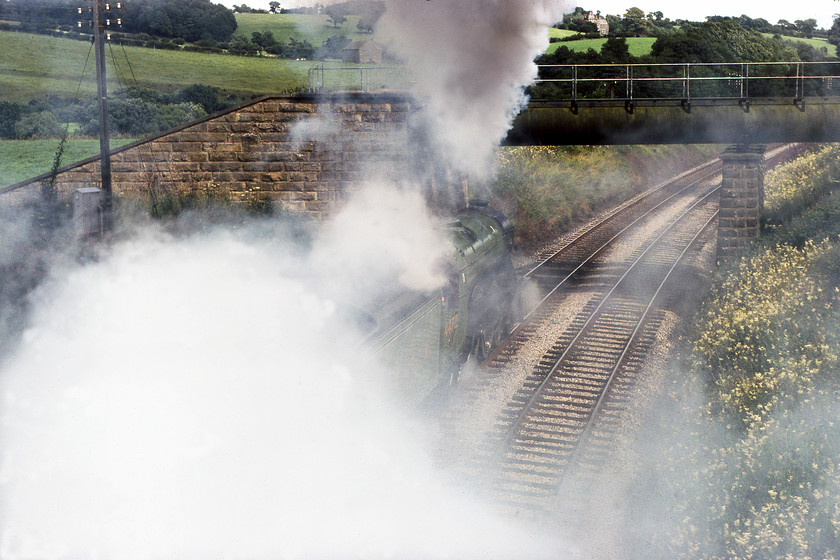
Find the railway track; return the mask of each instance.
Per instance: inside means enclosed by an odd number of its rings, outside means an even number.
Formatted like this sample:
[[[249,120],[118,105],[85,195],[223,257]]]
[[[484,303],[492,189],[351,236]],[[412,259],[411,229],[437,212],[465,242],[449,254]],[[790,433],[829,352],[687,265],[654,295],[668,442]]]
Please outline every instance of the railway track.
[[[507,511],[554,512],[562,499],[565,512],[574,512],[574,503],[587,488],[586,480],[606,462],[620,426],[622,414],[632,401],[637,377],[663,317],[661,302],[687,254],[713,239],[720,162],[711,162],[661,185],[614,212],[546,256],[525,275],[536,289],[539,302],[507,339],[484,363],[484,372],[462,392],[461,399],[481,399],[492,393],[506,395],[506,404],[495,411],[492,427],[454,438],[460,442],[477,441],[468,452],[461,452],[462,469],[467,476],[482,475],[484,494]],[[558,310],[568,306],[570,295],[584,293],[588,298],[547,343],[546,333],[556,333]],[[511,385],[509,372],[523,369],[523,352],[529,371]],[[780,147],[770,152],[768,162],[785,157],[786,151]],[[463,422],[455,412],[446,422]]]
[[[488,356],[485,365],[491,368],[503,366],[507,358],[514,353],[533,336],[539,326],[545,322],[562,296],[562,290],[584,278],[591,277],[591,273],[604,266],[598,259],[610,250],[621,237],[631,234],[634,227],[642,224],[659,210],[689,193],[699,185],[718,175],[721,170],[721,160],[713,160],[659,185],[612,212],[604,218],[579,234],[558,249],[554,250],[537,265],[524,274],[525,279],[532,282],[538,289],[539,301],[510,334],[506,342]]]
[[[590,466],[597,466],[598,453],[592,453],[602,442],[611,421],[615,423],[615,407],[632,394],[634,373],[651,339],[645,335],[644,327],[659,294],[676,269],[683,255],[716,216],[715,189],[708,189],[698,200],[665,227],[634,259],[606,293],[596,295],[578,315],[560,339],[535,367],[526,382],[516,394],[497,424],[497,440],[494,444],[495,489],[499,498],[515,507],[549,507],[571,465],[579,467],[584,458]],[[596,420],[602,428],[595,433]]]

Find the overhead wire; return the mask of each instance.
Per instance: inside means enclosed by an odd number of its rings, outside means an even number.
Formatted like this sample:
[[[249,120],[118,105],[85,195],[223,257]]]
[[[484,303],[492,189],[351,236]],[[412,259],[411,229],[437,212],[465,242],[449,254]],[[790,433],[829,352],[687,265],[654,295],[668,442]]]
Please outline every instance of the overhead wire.
[[[69,134],[70,122],[66,122],[62,137],[55,155],[49,179],[42,189],[42,195],[52,198],[55,194],[55,183]],[[166,176],[166,172],[159,169],[159,165],[163,164],[169,169],[169,162],[165,156],[161,162],[160,158],[154,156],[158,153],[154,148],[154,142],[147,142],[151,154],[153,155],[151,163],[153,168],[151,172],[146,170],[149,177],[150,189],[152,183],[159,183],[155,176],[162,178]],[[121,87],[128,87],[128,77],[120,66],[112,45],[112,41],[108,40],[109,48],[117,80]],[[74,104],[78,104],[81,96],[81,92],[94,44],[91,39],[90,45],[74,99]],[[121,41],[120,44],[128,71],[135,86],[139,84],[124,45]],[[58,7],[54,4],[30,2],[26,6],[29,10],[44,8],[54,9]],[[137,162],[145,170],[146,166],[140,159],[140,151],[138,145],[137,156]],[[168,172],[171,176],[171,168]],[[8,6],[17,8],[18,6]]]
[[[138,86],[137,80],[132,67],[126,50],[124,44],[120,41],[120,46],[122,50],[127,64],[133,80],[136,87],[137,84]]]
[[[127,79],[124,78],[122,74],[115,54],[112,45],[112,43],[109,39],[108,45],[116,75],[117,75],[117,80],[120,85],[127,88],[128,84]],[[135,81],[135,85],[137,85],[136,80]]]
[[[42,185],[42,195],[47,201],[55,198],[55,184],[57,173],[60,168],[69,134],[70,124],[69,120],[64,126],[62,135],[54,157],[53,162],[48,179]],[[69,6],[61,6],[54,3],[27,2],[25,7],[30,14],[32,9],[64,10],[76,14],[76,8]],[[81,97],[81,90],[87,71],[94,45],[91,39],[90,45],[73,100],[73,105],[77,105]],[[112,56],[117,73],[118,81],[120,80],[119,69],[112,49]],[[25,6],[17,4],[8,4],[7,7],[18,10]],[[134,74],[129,62],[129,67],[134,78]],[[26,22],[20,19],[21,24]],[[13,13],[3,14],[9,16]],[[0,0],[0,8],[3,4]],[[16,21],[17,17],[11,20]],[[126,62],[128,58],[126,54]]]
[[[171,179],[172,173],[170,162],[163,151],[156,151],[154,141],[138,144],[135,151],[137,164],[144,171],[148,185],[148,194],[153,205],[155,199],[159,193],[155,192],[157,188],[166,179],[167,173]],[[120,71],[118,62],[112,46],[112,41],[108,41],[112,60],[120,85],[127,89],[129,85],[127,79]],[[151,164],[152,168],[150,171],[146,164],[142,162],[140,157],[141,149],[144,145],[148,147],[151,157]],[[120,42],[125,59],[135,86],[139,86],[124,45]],[[176,184],[172,181],[174,190],[178,188]],[[166,168],[161,170],[161,165]],[[163,155],[163,157],[156,157],[159,155]]]
[[[54,187],[58,169],[61,167],[61,161],[69,134],[70,121],[65,124],[63,134],[53,160],[53,163],[47,184],[42,192],[46,198],[51,198],[54,194]],[[93,48],[93,43],[91,43],[80,78],[74,100],[74,104],[78,103],[82,86],[90,58]]]

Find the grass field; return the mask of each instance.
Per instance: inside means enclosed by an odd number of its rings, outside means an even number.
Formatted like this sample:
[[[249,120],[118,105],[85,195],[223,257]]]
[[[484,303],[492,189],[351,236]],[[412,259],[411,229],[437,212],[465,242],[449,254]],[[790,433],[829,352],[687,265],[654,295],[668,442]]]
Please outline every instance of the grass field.
[[[781,38],[792,41],[805,43],[817,49],[823,48],[827,48],[827,55],[831,57],[836,57],[838,54],[837,46],[830,44],[826,38],[810,38],[812,39],[796,37],[784,36]],[[766,37],[773,37],[773,34],[767,33],[762,33]]]
[[[148,49],[139,47],[115,47],[106,50],[109,87],[112,91],[121,87],[127,82],[164,90],[176,90],[196,83],[215,86],[227,91],[251,94],[274,93],[296,90],[305,86],[307,69],[312,66],[311,62]],[[46,36],[0,31],[0,99],[12,101],[27,102],[46,93],[65,96],[74,96],[81,82],[82,94],[95,93],[95,75],[92,55],[82,78],[90,47],[86,42]]]
[[[235,15],[237,23],[237,33],[249,38],[253,32],[259,32],[270,31],[277,42],[287,42],[291,37],[298,41],[305,40],[314,46],[318,47],[331,36],[343,36],[352,40],[361,39],[371,39],[371,35],[362,33],[357,29],[358,16],[349,16],[344,24],[337,29],[328,23],[328,17],[324,15],[280,14],[263,14],[245,13]]]
[[[60,142],[57,138],[46,140],[12,140],[0,141],[0,188],[14,184],[50,171]],[[62,159],[62,166],[99,154],[99,139],[74,139],[67,141]],[[115,148],[131,142],[133,139],[112,139],[110,147]]]
[[[312,62],[150,49],[115,45],[107,48],[109,89],[113,91],[133,83],[170,92],[194,84],[203,84],[218,87],[227,92],[253,95],[299,91],[307,86],[307,70],[316,64],[328,67],[341,65],[338,61]],[[65,38],[0,31],[0,99],[25,103],[46,93],[62,96],[74,96],[79,88],[83,95],[95,93],[94,67],[89,43]],[[271,30],[278,42],[290,39],[305,40],[318,46],[331,35],[344,35],[351,39],[371,36],[357,32],[354,16],[338,29],[328,26],[326,16],[307,15],[237,14],[239,33],[248,36],[255,31]],[[551,44],[549,53],[563,44],[575,50],[599,49],[606,39],[584,39],[575,41]],[[632,54],[638,55],[648,54],[654,38],[632,38],[628,40]],[[558,37],[571,35],[571,31],[552,29],[550,35]]]
[[[561,46],[566,46],[570,49],[577,52],[584,52],[591,48],[599,52],[607,38],[599,39],[582,39],[578,40],[552,43],[546,51],[552,53]],[[650,54],[651,48],[656,39],[651,37],[643,37],[639,38],[629,37],[627,41],[632,56],[642,56]],[[815,38],[783,37],[784,39],[806,43],[816,48],[826,48],[829,57],[838,56],[837,46],[830,44],[825,38]],[[576,34],[567,30],[550,29],[550,37],[561,38]],[[765,37],[772,37],[772,34],[764,33]]]
[[[280,42],[288,42],[292,37],[296,40],[306,40],[316,47],[320,45],[331,36],[343,36],[353,40],[376,39],[376,36],[360,32],[356,27],[358,16],[349,16],[346,23],[338,28],[331,26],[326,15],[275,14],[263,14],[245,13],[235,15],[238,27],[236,32],[250,38],[253,32],[271,31],[275,39]],[[562,38],[577,35],[575,31],[553,28],[549,28],[549,38]]]
[[[580,52],[585,52],[590,48],[596,51],[600,51],[602,45],[606,42],[607,38],[600,38],[598,39],[585,39],[570,41],[552,43],[547,50],[547,53],[552,53],[557,50],[560,46],[565,46],[573,51]],[[636,56],[644,56],[650,54],[651,49],[657,38],[649,37],[628,37],[627,42],[631,55]]]
[[[564,29],[550,28],[549,31],[549,37],[554,39],[567,37],[572,36],[577,34],[577,32],[569,30]]]

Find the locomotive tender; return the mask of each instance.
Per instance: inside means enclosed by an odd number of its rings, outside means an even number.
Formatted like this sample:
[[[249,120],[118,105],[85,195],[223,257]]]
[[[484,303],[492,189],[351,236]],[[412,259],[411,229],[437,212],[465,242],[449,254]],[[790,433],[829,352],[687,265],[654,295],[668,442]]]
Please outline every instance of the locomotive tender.
[[[376,326],[367,338],[372,355],[386,366],[395,391],[410,404],[417,404],[441,383],[456,384],[465,363],[482,361],[508,333],[513,323],[518,282],[510,259],[510,246],[513,226],[502,213],[482,202],[473,201],[468,208],[462,210],[446,224],[452,248],[447,265],[447,284],[431,293],[404,292],[388,299],[372,316]]]

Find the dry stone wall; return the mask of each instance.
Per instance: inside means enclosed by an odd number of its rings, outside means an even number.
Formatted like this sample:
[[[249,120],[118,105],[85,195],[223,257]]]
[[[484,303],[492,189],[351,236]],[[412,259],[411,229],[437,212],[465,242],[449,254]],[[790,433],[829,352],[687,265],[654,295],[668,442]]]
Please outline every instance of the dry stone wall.
[[[394,181],[405,177],[409,163],[409,117],[414,107],[406,97],[395,94],[359,94],[326,95],[268,96],[167,133],[112,151],[113,192],[117,196],[144,196],[170,189],[210,193],[223,191],[235,200],[246,201],[252,198],[270,199],[276,208],[322,217],[375,173]],[[60,194],[67,197],[78,188],[100,186],[98,157],[64,168],[57,175],[55,186]],[[10,198],[35,196],[48,177],[42,176],[11,188]]]

